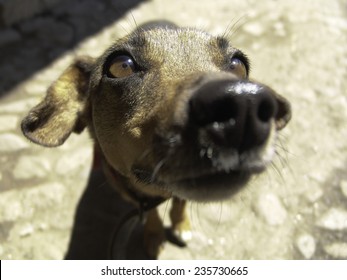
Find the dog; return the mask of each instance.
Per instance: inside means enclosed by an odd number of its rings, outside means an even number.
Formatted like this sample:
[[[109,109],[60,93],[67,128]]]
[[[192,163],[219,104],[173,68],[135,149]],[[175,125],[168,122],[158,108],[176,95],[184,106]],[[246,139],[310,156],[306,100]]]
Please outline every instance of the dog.
[[[165,240],[164,229],[156,208],[150,207],[152,197],[162,201],[172,198],[171,221],[171,230],[179,240],[186,243],[191,237],[189,220],[185,208],[187,200],[204,202],[226,200],[235,194],[246,185],[252,176],[263,171],[274,156],[278,131],[285,127],[291,117],[290,102],[267,86],[249,79],[250,66],[248,57],[240,50],[234,47],[228,39],[222,36],[214,36],[195,28],[181,28],[170,22],[157,21],[142,25],[125,37],[118,40],[98,58],[82,57],[76,60],[49,88],[43,101],[33,108],[23,120],[21,126],[24,135],[35,143],[48,147],[55,147],[63,144],[72,132],[80,133],[87,127],[95,144],[95,149],[104,162],[104,171],[110,181],[125,198],[147,212],[144,234],[145,251],[153,258],[157,257]]]

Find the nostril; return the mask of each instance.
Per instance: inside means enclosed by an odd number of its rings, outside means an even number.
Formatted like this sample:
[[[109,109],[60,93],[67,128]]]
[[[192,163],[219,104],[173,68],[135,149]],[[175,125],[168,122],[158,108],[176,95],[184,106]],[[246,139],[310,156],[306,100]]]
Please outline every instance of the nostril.
[[[261,101],[258,106],[257,116],[259,120],[263,122],[267,122],[272,118],[275,116],[276,106],[273,100],[269,98],[266,98]]]
[[[209,100],[209,102],[203,102],[206,100],[197,99],[191,100],[190,106],[192,117],[199,126],[204,126],[209,125],[215,123],[221,123],[226,122],[232,119],[236,119],[239,113],[239,109],[237,104],[231,99],[227,95],[223,98],[217,98],[214,100]]]
[[[238,111],[239,109],[237,105],[232,99],[228,98],[227,99],[216,102],[216,103],[213,109],[214,115],[210,120],[210,122],[216,122],[221,123],[226,122],[232,119],[236,119],[238,115]]]

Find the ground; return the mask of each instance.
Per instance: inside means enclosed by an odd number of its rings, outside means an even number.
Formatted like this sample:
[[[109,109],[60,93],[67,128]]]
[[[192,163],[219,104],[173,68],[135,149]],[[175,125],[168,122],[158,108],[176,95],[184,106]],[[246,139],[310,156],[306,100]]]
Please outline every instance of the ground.
[[[74,135],[61,147],[54,149],[43,148],[31,143],[22,136],[19,127],[21,119],[44,95],[47,88],[77,55],[97,56],[115,40],[131,31],[137,24],[154,19],[168,19],[180,25],[202,28],[216,35],[224,33],[231,37],[233,44],[247,53],[252,62],[251,77],[271,86],[292,102],[293,117],[288,127],[280,134],[277,158],[269,170],[252,181],[247,188],[232,200],[213,204],[190,203],[189,209],[193,230],[193,238],[188,247],[180,248],[167,244],[160,258],[165,259],[347,259],[347,47],[347,0],[311,0],[299,1],[271,0],[255,1],[220,0],[134,1],[101,1],[73,0],[59,5],[55,9],[0,31],[0,243],[0,259],[64,259],[70,237],[76,205],[86,185],[91,164],[92,144],[88,134]],[[167,219],[167,204],[162,207],[162,217]]]

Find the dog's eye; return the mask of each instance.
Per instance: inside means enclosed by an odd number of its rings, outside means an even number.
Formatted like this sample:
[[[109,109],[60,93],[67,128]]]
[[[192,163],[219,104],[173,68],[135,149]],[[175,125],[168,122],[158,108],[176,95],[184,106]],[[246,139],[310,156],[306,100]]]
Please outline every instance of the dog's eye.
[[[135,71],[135,64],[133,60],[130,56],[124,55],[120,55],[116,57],[115,57],[111,63],[109,68],[108,71],[109,76],[113,77],[114,78],[121,78],[131,76]]]
[[[248,74],[247,72],[247,68],[244,62],[240,59],[236,57],[231,59],[230,66],[229,65],[230,71],[231,71],[237,76],[241,78],[247,78]]]

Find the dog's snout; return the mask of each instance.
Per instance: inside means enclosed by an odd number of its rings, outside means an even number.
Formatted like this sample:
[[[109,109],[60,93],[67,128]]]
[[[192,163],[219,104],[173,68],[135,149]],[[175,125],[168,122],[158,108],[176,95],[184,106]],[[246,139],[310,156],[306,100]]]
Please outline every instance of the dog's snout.
[[[191,98],[189,106],[189,117],[192,124],[198,128],[206,132],[211,141],[216,145],[236,149],[241,152],[259,146],[265,142],[269,135],[271,127],[271,121],[275,118],[277,111],[277,104],[275,99],[268,88],[262,85],[248,81],[232,80],[222,80],[209,82],[199,88]]]

